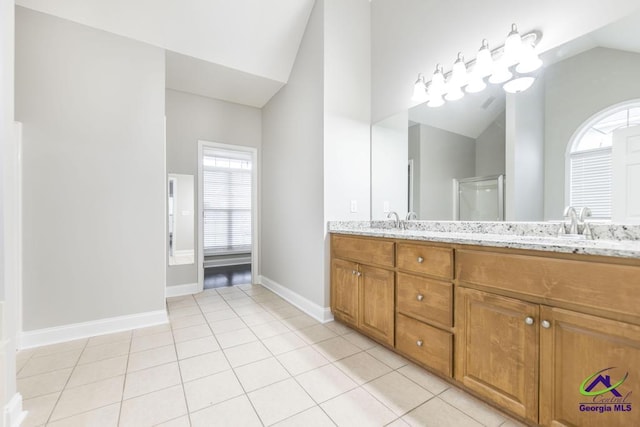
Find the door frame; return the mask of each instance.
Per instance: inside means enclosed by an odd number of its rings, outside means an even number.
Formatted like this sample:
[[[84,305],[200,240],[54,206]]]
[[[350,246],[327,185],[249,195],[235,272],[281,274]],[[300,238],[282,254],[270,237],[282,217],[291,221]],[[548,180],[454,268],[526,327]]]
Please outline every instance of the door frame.
[[[197,202],[198,218],[198,255],[197,259],[198,285],[199,292],[203,292],[204,286],[204,252],[203,223],[203,166],[202,159],[205,148],[220,149],[250,153],[252,161],[251,178],[252,186],[251,190],[252,206],[251,205],[252,227],[251,272],[252,284],[258,283],[259,247],[259,215],[258,180],[259,172],[258,149],[254,147],[239,145],[221,143],[203,140],[198,140],[198,180],[197,184],[198,192]]]

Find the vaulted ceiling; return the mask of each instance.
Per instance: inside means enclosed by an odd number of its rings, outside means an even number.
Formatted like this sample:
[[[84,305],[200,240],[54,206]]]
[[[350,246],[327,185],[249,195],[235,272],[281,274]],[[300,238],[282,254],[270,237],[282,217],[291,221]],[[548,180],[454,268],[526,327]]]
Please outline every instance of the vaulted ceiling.
[[[17,0],[16,4],[163,48],[167,50],[167,87],[258,107],[262,107],[287,81],[315,0],[108,0]]]

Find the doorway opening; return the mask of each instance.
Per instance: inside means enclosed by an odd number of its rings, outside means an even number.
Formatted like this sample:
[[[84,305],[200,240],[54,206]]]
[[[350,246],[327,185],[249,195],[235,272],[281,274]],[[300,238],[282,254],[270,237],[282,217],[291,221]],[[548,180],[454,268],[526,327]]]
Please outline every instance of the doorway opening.
[[[199,234],[199,269],[198,280],[200,289],[255,283],[257,282],[257,182],[257,149],[248,147],[199,141]]]

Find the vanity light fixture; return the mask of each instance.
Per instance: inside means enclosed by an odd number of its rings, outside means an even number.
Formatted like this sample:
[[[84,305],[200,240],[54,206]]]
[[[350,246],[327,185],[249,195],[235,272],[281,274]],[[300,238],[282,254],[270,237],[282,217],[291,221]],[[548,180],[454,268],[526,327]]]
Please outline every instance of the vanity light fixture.
[[[491,50],[486,38],[482,43],[475,59],[465,63],[462,53],[458,53],[457,57],[450,72],[444,73],[443,67],[438,64],[429,83],[420,73],[414,87],[414,93],[413,100],[420,102],[427,100],[428,106],[433,107],[441,106],[445,103],[444,99],[451,101],[458,100],[464,96],[464,92],[471,93],[479,92],[485,89],[487,85],[486,79],[491,84],[503,84],[503,88],[506,92],[513,93],[521,92],[532,86],[535,81],[535,76],[531,74],[542,66],[542,62],[535,51],[535,47],[541,39],[541,32],[536,31],[521,35],[515,23],[513,24],[503,46]]]
[[[417,81],[415,82],[413,96],[412,98],[413,100],[421,103],[427,101],[428,97],[427,98],[426,85],[423,74],[419,73]]]

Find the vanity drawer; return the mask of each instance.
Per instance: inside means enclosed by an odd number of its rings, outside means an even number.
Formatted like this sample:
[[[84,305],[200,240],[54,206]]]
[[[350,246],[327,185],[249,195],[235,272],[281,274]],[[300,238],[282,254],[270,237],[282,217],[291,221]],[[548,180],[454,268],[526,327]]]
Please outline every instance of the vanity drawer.
[[[487,251],[459,250],[456,253],[456,275],[460,283],[475,284],[533,297],[534,301],[574,308],[578,306],[597,312],[609,312],[615,319],[620,315],[631,316],[640,322],[640,309],[637,297],[640,286],[640,266],[603,263],[598,260],[588,261],[493,252]]]
[[[401,352],[421,363],[450,377],[452,374],[452,345],[453,335],[418,321],[405,316],[401,314],[397,314],[396,319],[396,348]]]
[[[334,257],[347,259],[366,264],[371,264],[389,267],[394,267],[394,249],[395,243],[391,241],[379,239],[373,239],[336,235],[332,235],[331,243],[331,247]]]
[[[448,328],[453,326],[453,287],[451,283],[439,281],[409,274],[397,273],[397,308],[399,312],[415,318],[419,320],[438,324]]]
[[[449,248],[437,247],[418,244],[398,243],[397,252],[397,264],[398,268],[409,271],[438,277],[446,279],[453,279],[453,250]]]

